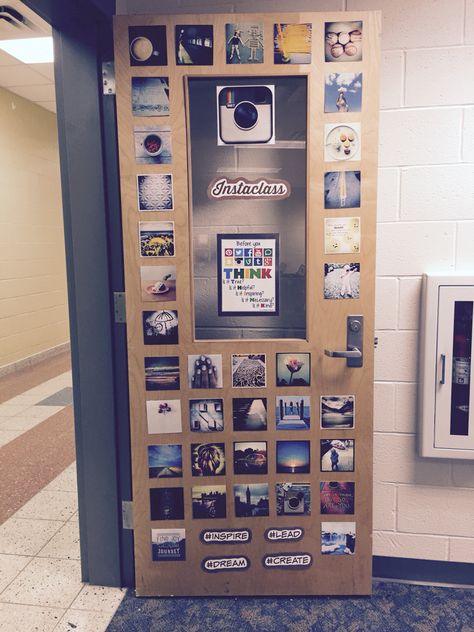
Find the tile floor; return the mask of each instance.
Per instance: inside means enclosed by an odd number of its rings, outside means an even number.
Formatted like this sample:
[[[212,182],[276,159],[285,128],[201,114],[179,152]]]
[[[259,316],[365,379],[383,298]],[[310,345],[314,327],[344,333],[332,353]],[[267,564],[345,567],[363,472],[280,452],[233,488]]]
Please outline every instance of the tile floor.
[[[0,631],[6,632],[104,632],[126,592],[121,589],[93,586],[81,582],[77,502],[76,470],[74,462],[52,480],[0,526]],[[71,373],[67,371],[0,404],[0,447],[45,421],[70,403]]]

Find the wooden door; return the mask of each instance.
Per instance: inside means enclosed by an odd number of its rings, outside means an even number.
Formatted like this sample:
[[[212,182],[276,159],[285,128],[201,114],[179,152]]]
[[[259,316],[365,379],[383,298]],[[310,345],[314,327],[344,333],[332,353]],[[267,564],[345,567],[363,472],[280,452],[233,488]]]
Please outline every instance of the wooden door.
[[[127,315],[136,581],[138,595],[248,595],[369,594],[371,590],[373,341],[379,42],[380,17],[377,12],[345,13],[239,14],[117,17],[115,24],[115,54]],[[324,350],[346,350],[346,322],[349,315],[363,316],[363,367],[349,368],[345,359],[326,356]],[[249,262],[253,290],[262,301],[249,308],[255,295],[228,279]],[[257,115],[250,105],[237,125],[236,102],[257,105]],[[195,116],[198,107],[213,129],[211,137]]]

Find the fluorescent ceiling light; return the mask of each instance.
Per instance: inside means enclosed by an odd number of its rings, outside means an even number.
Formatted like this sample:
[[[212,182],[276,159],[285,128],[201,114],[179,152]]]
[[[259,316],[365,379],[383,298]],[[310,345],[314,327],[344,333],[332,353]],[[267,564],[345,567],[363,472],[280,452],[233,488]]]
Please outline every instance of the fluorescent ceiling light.
[[[21,61],[28,64],[43,63],[49,63],[54,61],[53,48],[53,42],[52,37],[40,37],[36,38],[28,38],[8,40],[4,40],[0,41],[0,49]]]

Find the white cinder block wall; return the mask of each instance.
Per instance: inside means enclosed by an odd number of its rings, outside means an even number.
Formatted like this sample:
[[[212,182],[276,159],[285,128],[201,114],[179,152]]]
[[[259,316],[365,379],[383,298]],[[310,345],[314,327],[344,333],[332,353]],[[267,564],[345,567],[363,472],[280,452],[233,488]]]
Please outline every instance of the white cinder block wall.
[[[376,324],[379,340],[376,356],[375,423],[375,490],[374,553],[378,555],[474,563],[474,463],[420,459],[416,452],[417,415],[416,411],[419,308],[421,273],[432,270],[474,270],[474,0],[246,0],[242,1],[220,0],[117,0],[117,13],[230,12],[321,10],[382,10],[383,17],[381,91],[379,193],[378,215]]]

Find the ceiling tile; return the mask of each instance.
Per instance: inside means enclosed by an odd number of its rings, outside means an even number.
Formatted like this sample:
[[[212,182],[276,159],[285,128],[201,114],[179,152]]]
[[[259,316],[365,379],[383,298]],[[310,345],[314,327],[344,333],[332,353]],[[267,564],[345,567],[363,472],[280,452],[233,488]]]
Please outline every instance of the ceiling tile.
[[[9,88],[15,86],[30,86],[51,83],[45,76],[34,70],[29,66],[21,63],[15,66],[8,66],[0,67],[0,86],[2,87]]]
[[[45,102],[39,102],[36,104],[54,113],[56,113],[56,102],[54,101],[49,101]]]
[[[0,49],[0,67],[5,66],[16,66],[19,64],[19,60]]]
[[[15,86],[8,88],[13,92],[29,100],[36,102],[50,102],[55,100],[55,92],[53,83],[48,85],[28,86]]]
[[[28,65],[31,69],[39,73],[48,79],[52,82],[54,82],[54,63],[42,63],[40,64]]]

